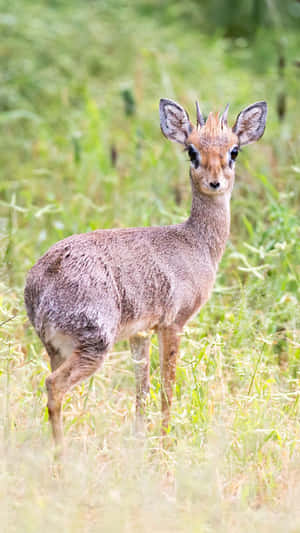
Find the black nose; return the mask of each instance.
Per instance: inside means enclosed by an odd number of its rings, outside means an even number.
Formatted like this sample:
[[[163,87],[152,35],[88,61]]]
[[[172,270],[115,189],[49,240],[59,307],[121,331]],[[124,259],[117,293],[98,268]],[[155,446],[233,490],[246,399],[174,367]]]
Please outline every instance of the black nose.
[[[210,184],[209,184],[211,188],[216,189],[220,187],[220,182],[210,182]]]

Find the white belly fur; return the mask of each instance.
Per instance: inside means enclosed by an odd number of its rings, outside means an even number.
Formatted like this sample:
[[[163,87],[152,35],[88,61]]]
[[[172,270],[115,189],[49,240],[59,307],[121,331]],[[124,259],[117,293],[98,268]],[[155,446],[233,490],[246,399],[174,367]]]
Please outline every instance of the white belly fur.
[[[120,330],[117,337],[116,341],[123,340],[127,339],[137,334],[138,333],[146,332],[153,328],[154,326],[155,325],[151,324],[149,319],[142,319],[134,321],[133,321],[123,325]]]

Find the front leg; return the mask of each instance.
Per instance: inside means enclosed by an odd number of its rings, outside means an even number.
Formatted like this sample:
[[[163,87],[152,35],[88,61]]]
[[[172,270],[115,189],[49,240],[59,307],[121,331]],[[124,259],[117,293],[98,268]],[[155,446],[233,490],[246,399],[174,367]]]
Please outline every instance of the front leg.
[[[134,362],[136,381],[136,433],[139,434],[144,435],[145,431],[145,421],[144,423],[146,401],[150,388],[150,347],[151,337],[140,334],[130,338],[130,345]]]
[[[180,339],[180,329],[176,324],[159,330],[158,331],[159,349],[161,374],[161,398],[162,420],[162,434],[165,436],[168,430],[173,394],[173,386],[175,381],[177,357],[179,349]]]

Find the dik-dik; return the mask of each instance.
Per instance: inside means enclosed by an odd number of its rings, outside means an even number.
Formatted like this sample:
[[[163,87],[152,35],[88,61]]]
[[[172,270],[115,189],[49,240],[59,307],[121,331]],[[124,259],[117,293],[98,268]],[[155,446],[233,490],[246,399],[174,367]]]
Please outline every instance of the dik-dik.
[[[266,101],[258,102],[244,109],[238,116],[232,129],[227,124],[228,105],[221,116],[210,113],[205,122],[197,103],[197,126],[192,124],[186,111],[173,100],[160,99],[160,123],[163,134],[171,140],[183,145],[190,159],[190,177],[192,192],[192,203],[190,215],[184,223],[166,226],[102,230],[71,236],[53,245],[29,272],[25,292],[25,299],[28,315],[50,357],[52,372],[47,379],[48,407],[55,443],[61,449],[63,444],[62,399],[69,389],[98,370],[114,343],[122,339],[129,339],[135,365],[136,381],[136,424],[138,433],[144,429],[144,409],[149,386],[149,360],[150,332],[157,332],[159,342],[161,378],[162,433],[166,433],[168,429],[180,338],[184,325],[207,301],[212,291],[219,262],[224,251],[230,228],[230,199],[234,183],[235,163],[240,147],[258,140],[264,133],[267,111]]]

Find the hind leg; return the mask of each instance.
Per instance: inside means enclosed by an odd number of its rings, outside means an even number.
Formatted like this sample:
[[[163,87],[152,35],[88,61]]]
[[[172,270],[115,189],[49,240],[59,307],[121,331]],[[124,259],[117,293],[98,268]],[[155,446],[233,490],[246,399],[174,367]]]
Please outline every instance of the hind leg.
[[[49,417],[51,422],[53,435],[55,444],[58,454],[62,453],[63,447],[63,435],[62,412],[62,404],[63,398],[67,391],[81,381],[91,376],[101,365],[104,359],[104,352],[101,356],[95,357],[86,357],[85,354],[75,350],[68,359],[64,362],[47,378],[46,383],[48,394],[48,409]]]
[[[136,335],[130,339],[130,345],[134,361],[136,381],[136,434],[145,434],[145,424],[144,420],[146,400],[150,389],[150,377],[149,375],[150,359],[149,353],[151,340],[150,336]]]
[[[50,359],[51,368],[53,372],[64,362],[68,359],[75,350],[76,346],[74,339],[68,335],[64,334],[60,331],[53,327],[50,329],[49,327],[46,334],[47,336],[45,340],[44,339],[44,344]]]
[[[48,355],[50,359],[50,363],[52,372],[54,372],[66,359],[61,354],[60,350],[58,349],[53,348],[50,344],[45,344],[46,349]]]

